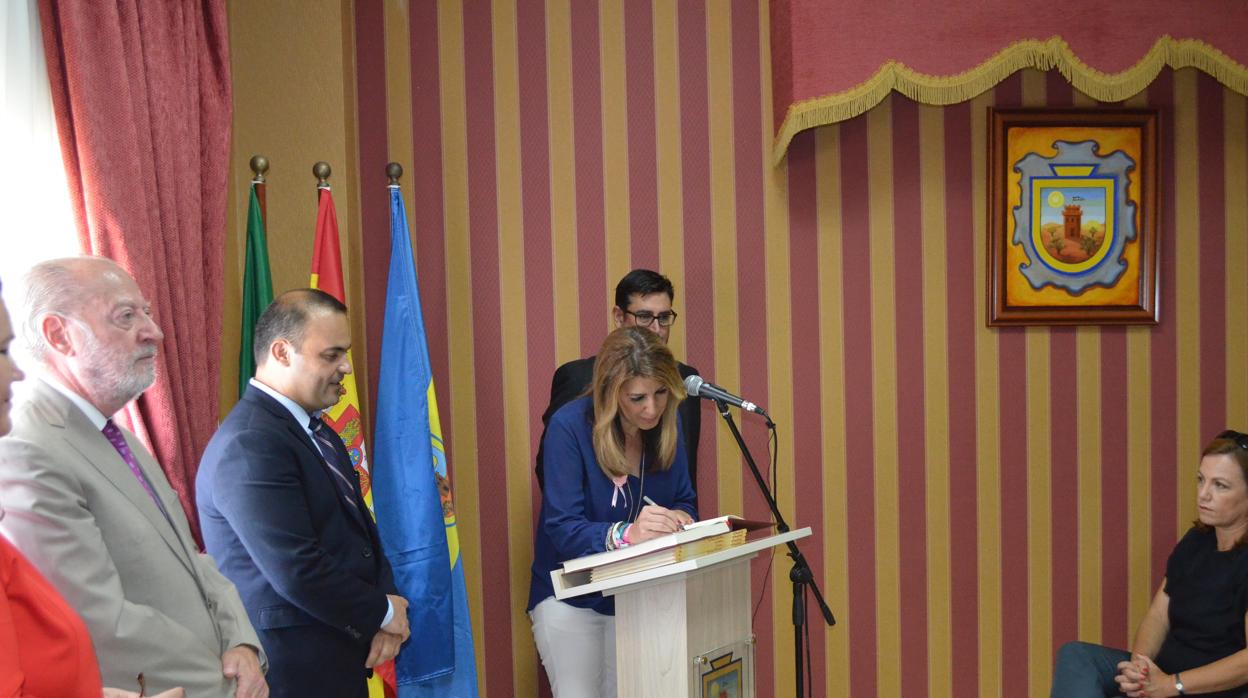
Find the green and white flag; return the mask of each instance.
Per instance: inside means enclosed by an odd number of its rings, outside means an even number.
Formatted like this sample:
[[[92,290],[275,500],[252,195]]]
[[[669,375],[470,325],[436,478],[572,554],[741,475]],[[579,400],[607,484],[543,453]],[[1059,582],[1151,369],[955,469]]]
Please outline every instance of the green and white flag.
[[[250,378],[254,376],[256,366],[253,353],[254,330],[257,320],[273,299],[273,295],[264,220],[262,216],[256,191],[257,184],[253,182],[250,190],[241,317],[239,368],[239,397],[246,389]]]

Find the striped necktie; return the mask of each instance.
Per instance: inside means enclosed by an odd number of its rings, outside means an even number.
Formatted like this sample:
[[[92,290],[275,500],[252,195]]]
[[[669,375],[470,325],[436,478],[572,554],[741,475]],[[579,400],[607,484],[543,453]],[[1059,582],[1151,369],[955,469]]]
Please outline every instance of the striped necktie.
[[[356,500],[354,484],[349,480],[337,463],[339,459],[338,451],[335,447],[335,442],[341,443],[338,435],[334,432],[318,417],[312,417],[309,425],[324,465],[331,474],[331,478],[335,483],[343,500],[354,513],[359,515],[360,510]]]
[[[155,493],[150,483],[142,471],[135,457],[119,427],[109,418],[102,430],[103,434],[118,452],[128,466],[134,476],[159,509],[166,520],[173,524],[164,505]]]

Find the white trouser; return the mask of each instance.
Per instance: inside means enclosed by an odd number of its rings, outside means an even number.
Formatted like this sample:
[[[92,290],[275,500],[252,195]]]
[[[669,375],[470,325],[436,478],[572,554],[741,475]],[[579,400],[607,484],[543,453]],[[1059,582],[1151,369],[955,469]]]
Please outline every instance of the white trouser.
[[[551,685],[555,698],[616,697],[615,618],[588,609],[578,608],[549,597],[538,604],[530,613],[535,642]]]

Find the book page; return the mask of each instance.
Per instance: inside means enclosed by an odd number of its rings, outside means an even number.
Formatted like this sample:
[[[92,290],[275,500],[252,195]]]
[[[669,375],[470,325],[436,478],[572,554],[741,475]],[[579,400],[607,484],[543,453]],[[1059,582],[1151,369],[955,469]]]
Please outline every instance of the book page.
[[[683,526],[683,530],[693,530],[705,526],[710,526],[715,525],[721,522],[726,523],[731,530],[743,529],[751,531],[771,527],[775,525],[772,521],[748,520],[736,515],[724,515],[712,519],[708,519],[687,524]]]

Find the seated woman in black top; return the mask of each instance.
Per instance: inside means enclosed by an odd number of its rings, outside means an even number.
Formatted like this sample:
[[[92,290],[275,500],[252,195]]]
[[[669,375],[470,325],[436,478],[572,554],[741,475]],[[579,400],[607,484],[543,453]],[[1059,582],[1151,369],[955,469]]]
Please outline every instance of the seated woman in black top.
[[[1082,642],[1069,642],[1059,650],[1051,697],[1078,698],[1085,696],[1176,696],[1181,695],[1248,696],[1248,652],[1245,631],[1248,597],[1248,435],[1225,430],[1203,450],[1197,480],[1198,519],[1173,550],[1167,563],[1166,576],[1136,634],[1131,653]]]

